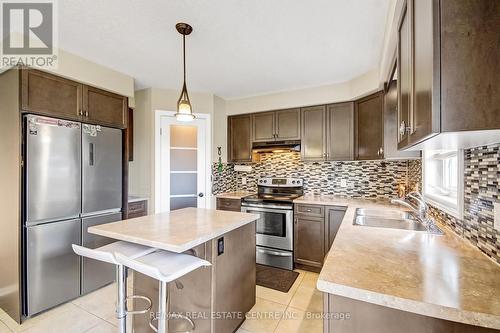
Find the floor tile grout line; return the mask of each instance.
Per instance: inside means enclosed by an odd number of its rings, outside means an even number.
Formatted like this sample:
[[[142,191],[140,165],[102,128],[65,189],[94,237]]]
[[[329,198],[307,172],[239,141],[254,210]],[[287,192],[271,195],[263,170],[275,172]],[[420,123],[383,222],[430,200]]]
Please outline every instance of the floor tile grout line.
[[[79,305],[72,303],[74,305],[80,309],[94,316],[99,319],[108,323],[116,327],[115,325],[106,319],[86,309]],[[92,328],[95,327],[94,325]],[[90,327],[89,331],[91,329]],[[87,331],[82,332],[83,333]]]

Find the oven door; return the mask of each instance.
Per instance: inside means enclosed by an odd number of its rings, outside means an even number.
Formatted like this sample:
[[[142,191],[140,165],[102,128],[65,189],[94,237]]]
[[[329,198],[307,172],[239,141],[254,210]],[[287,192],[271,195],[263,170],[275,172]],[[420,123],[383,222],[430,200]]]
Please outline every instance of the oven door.
[[[292,251],[293,249],[293,210],[281,209],[275,209],[258,207],[244,206],[241,211],[254,214],[256,214],[260,216],[256,223],[256,244],[259,246],[263,246]]]

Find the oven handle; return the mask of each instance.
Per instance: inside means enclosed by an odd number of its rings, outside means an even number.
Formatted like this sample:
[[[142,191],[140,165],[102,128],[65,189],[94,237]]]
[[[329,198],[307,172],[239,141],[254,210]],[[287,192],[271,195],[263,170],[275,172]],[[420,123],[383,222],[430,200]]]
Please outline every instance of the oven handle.
[[[287,209],[275,209],[265,208],[246,206],[242,206],[242,207],[241,211],[244,212],[252,211],[265,212],[276,213],[288,215],[292,213],[294,211]]]
[[[292,253],[288,252],[282,252],[266,250],[261,249],[257,249],[258,252],[260,253],[267,254],[275,256],[285,257],[289,257],[292,256]]]

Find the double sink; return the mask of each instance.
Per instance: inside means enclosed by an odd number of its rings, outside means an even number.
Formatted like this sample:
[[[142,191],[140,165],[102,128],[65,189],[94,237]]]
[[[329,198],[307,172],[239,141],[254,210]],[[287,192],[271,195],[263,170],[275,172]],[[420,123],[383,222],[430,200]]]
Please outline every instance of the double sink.
[[[398,210],[384,209],[371,209],[357,208],[355,214],[354,225],[373,227],[387,228],[408,230],[417,231],[429,231],[426,225],[419,220],[412,212]],[[442,234],[442,232],[431,232],[433,233]]]

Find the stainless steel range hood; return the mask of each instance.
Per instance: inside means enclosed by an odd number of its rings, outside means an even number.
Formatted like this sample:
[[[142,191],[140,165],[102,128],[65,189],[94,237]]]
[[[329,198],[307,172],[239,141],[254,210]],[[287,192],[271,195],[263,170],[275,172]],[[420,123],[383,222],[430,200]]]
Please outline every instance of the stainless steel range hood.
[[[275,153],[293,151],[300,152],[300,140],[290,140],[288,141],[277,141],[261,142],[257,142],[253,143],[252,148],[255,153],[277,152]]]

